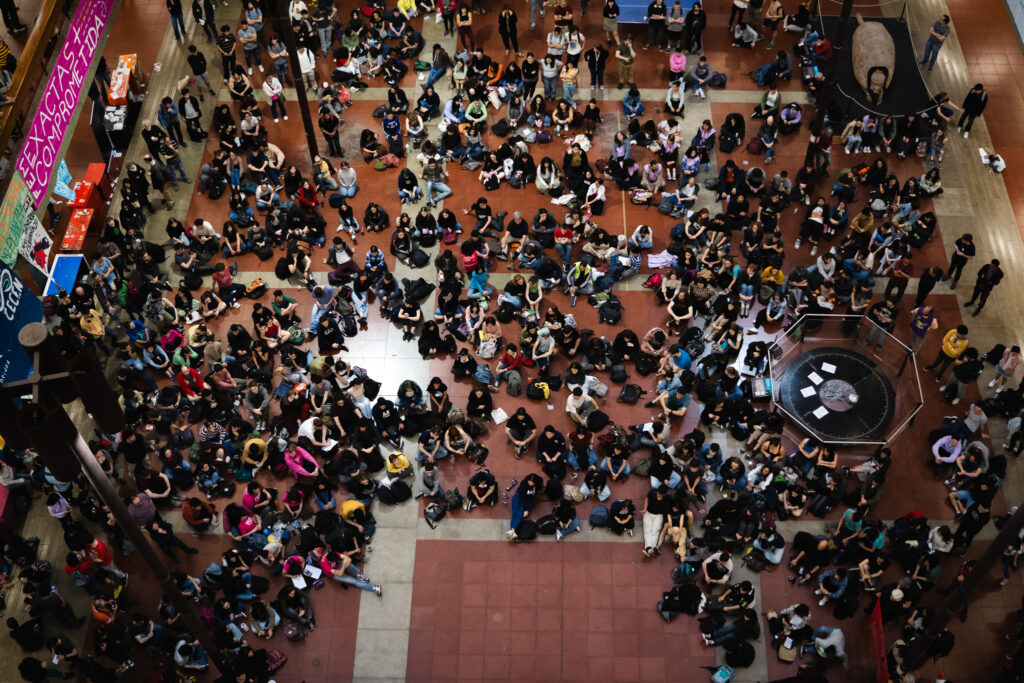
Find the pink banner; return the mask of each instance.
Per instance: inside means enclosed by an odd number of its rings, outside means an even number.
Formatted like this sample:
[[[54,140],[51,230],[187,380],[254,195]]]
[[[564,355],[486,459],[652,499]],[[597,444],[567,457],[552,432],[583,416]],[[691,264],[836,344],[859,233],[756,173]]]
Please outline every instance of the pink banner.
[[[43,205],[54,169],[60,161],[60,150],[66,134],[68,125],[79,103],[85,79],[105,26],[116,0],[82,0],[72,21],[69,31],[56,60],[37,112],[33,120],[16,165],[28,187],[36,208]]]

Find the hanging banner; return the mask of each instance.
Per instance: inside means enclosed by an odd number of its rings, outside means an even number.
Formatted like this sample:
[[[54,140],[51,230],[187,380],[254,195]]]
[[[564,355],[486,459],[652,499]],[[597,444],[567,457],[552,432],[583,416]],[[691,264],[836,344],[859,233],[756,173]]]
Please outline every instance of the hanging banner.
[[[26,260],[47,276],[49,272],[49,254],[52,247],[52,239],[35,213],[27,206],[23,236],[21,241],[20,252]],[[25,202],[31,202],[27,198]]]
[[[76,197],[72,186],[73,179],[65,160],[61,159],[57,172],[57,176],[52,193],[65,199],[72,200]]]
[[[0,261],[9,266],[13,267],[16,261],[23,234],[27,214],[26,209],[30,204],[29,190],[19,173],[15,171],[13,175],[7,192],[0,206]]]
[[[36,208],[43,206],[69,123],[79,104],[86,76],[115,0],[82,0],[73,18],[66,38],[57,57],[34,119],[30,127],[16,165],[27,185]]]
[[[28,323],[41,321],[43,317],[43,304],[8,267],[0,263],[0,383],[4,383],[26,379],[31,371],[31,360],[18,341],[18,332]]]

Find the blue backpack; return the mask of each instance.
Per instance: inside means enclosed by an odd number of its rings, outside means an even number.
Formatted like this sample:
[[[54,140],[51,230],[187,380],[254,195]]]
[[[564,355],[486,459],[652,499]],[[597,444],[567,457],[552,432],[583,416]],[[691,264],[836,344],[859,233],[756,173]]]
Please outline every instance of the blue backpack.
[[[722,665],[712,672],[711,677],[711,683],[728,683],[733,680],[734,674],[734,669],[727,665]]]
[[[602,505],[596,505],[593,509],[590,515],[589,522],[591,528],[605,527],[607,525],[610,514],[609,507]]]

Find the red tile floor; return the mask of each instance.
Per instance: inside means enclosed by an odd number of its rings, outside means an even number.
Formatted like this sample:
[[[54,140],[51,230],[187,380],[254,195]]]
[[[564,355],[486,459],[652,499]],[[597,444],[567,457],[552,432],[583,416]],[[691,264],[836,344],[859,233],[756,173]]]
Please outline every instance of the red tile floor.
[[[640,562],[639,542],[629,545],[569,540],[565,543],[513,546],[503,542],[418,541],[416,551],[411,631],[408,644],[410,679],[491,679],[706,680],[700,666],[714,663],[714,654],[700,643],[694,619],[681,618],[667,626],[652,608],[669,581],[670,560]],[[1014,154],[1023,157],[1011,123],[1021,86],[1010,81],[1008,72],[1022,60],[1007,24],[981,20],[993,14],[957,1],[957,29],[972,71],[998,82],[987,83],[994,98],[985,116],[1010,167],[1006,177],[1013,197],[1020,197]],[[343,680],[351,677],[359,594],[330,586],[316,594],[316,610],[337,615],[300,644],[287,643],[279,636],[272,642],[292,659],[278,680]],[[950,518],[939,483],[923,476],[921,442],[941,416],[959,410],[930,399],[914,425],[894,446],[896,453],[886,495],[875,511],[882,519],[892,519],[913,508],[933,519]],[[998,623],[1020,596],[1019,584],[1011,589],[986,593],[975,602],[966,628],[956,627],[959,656],[941,664],[952,679],[989,680],[1001,657]],[[705,33],[705,50],[714,66],[729,73],[731,89],[756,90],[744,74],[765,60],[765,53],[730,49],[723,28],[727,4],[709,9],[712,28]],[[642,221],[656,226],[656,249],[666,244],[670,223],[649,209],[626,203],[618,192],[611,192],[605,216],[610,227],[630,231]],[[395,194],[396,170],[378,174],[356,159],[361,188],[353,204],[359,212],[371,196],[395,217],[401,209]],[[627,313],[622,325],[641,333],[664,322],[664,315],[644,292],[621,292]],[[485,440],[494,454],[488,464],[502,485],[538,468],[529,457],[516,461],[504,451],[500,427]],[[853,661],[850,680],[868,680],[870,650],[862,617],[844,625]],[[298,163],[305,155],[305,141],[298,115],[285,124],[267,123],[273,141]],[[386,360],[379,344],[388,336],[388,325],[371,315],[370,329],[351,341],[352,357]],[[786,583],[784,571],[761,574],[765,606],[780,607],[808,595]],[[358,101],[346,113],[345,144],[350,160],[358,156],[355,142],[360,128],[378,125],[368,115],[378,102]],[[662,87],[668,79],[667,57],[657,52],[641,52],[638,80],[643,87]],[[514,192],[505,188],[488,196],[494,206],[519,208],[528,217],[548,200],[534,191]],[[453,208],[462,209],[482,192],[472,174],[452,168]],[[217,226],[226,219],[226,203],[194,195],[185,218],[206,217]],[[780,142],[778,160],[767,172],[785,168],[793,174],[803,158],[803,142],[794,136]],[[549,414],[540,404],[529,405],[538,423],[568,429],[563,389]],[[604,407],[617,422],[634,423],[648,419],[648,411],[616,404],[614,385]],[[931,296],[944,330],[960,322],[959,308],[952,294]],[[606,138],[624,122],[610,102],[590,160],[607,153]],[[916,267],[947,264],[940,236],[917,254]],[[619,329],[597,325],[595,310],[582,304],[571,310],[581,325],[612,337]],[[119,17],[110,46],[135,46],[127,13]],[[642,500],[646,484],[634,477],[616,489],[615,496]],[[205,558],[228,546],[227,538],[215,535],[198,538]],[[462,486],[472,471],[466,462],[447,466],[448,481]],[[542,33],[522,31],[522,51],[543,52]],[[791,244],[801,218],[799,211],[782,215],[782,230]],[[146,3],[146,25],[166,28],[160,4]],[[751,106],[712,102],[712,121],[718,125],[727,113]],[[371,243],[386,249],[386,236],[362,236],[356,248],[360,257]],[[894,167],[900,177],[921,173],[920,162],[913,158]],[[476,39],[496,43],[492,17],[485,17]],[[229,312],[217,326],[248,320],[249,302],[241,310]],[[468,385],[447,380],[456,406],[468,395]],[[871,157],[863,154],[851,159],[834,149],[834,170]],[[695,426],[700,406],[696,402],[676,433],[683,434]],[[431,373],[447,378],[450,359],[431,360]],[[581,21],[592,35],[598,35],[599,18],[594,11]],[[776,678],[794,670],[769,658],[769,673]],[[243,273],[262,269],[253,255],[239,259]],[[538,152],[559,160],[564,149],[556,142]],[[527,399],[511,399],[501,392],[494,401],[507,409]],[[472,514],[498,518],[508,513],[500,506]],[[937,338],[926,343],[922,356],[930,360],[937,348]],[[731,157],[763,166],[763,161],[737,151]],[[906,310],[897,322],[898,335],[905,336]],[[206,563],[197,561],[184,565],[197,575]],[[988,10],[1003,11],[995,0],[981,0]],[[979,672],[976,659],[962,654],[987,654]],[[551,298],[568,311],[566,298],[558,293]],[[959,411],[978,395],[973,386]],[[289,292],[306,303],[308,294],[295,289]],[[134,558],[125,558],[124,565],[137,570]],[[924,376],[926,393],[937,386]],[[209,141],[204,159],[211,157],[214,143]],[[1001,496],[993,512],[1006,509]],[[415,88],[412,74],[402,86]],[[649,388],[653,381],[631,378]],[[791,81],[783,90],[799,88]]]

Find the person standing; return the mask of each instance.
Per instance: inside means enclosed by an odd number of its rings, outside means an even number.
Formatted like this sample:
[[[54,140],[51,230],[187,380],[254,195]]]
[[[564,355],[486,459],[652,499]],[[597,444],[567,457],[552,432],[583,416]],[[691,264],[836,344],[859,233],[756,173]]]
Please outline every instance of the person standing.
[[[984,307],[987,300],[992,291],[1001,281],[1004,275],[1000,267],[1000,263],[998,259],[993,259],[991,262],[983,266],[978,272],[975,287],[971,298],[965,305],[969,307],[973,305],[977,302],[977,307],[971,316],[977,316]]]
[[[937,318],[931,306],[919,306],[912,311],[910,324],[911,336],[911,349],[915,354],[919,354],[928,333],[938,327]]]
[[[950,19],[949,15],[943,15],[940,19],[933,24],[929,31],[929,36],[925,44],[923,59],[918,63],[922,66],[927,66],[927,70],[931,73],[939,51],[950,33]]]
[[[962,105],[962,113],[957,126],[958,133],[962,130],[963,138],[968,138],[970,131],[975,119],[982,114],[987,104],[988,95],[984,88],[983,84],[977,83],[966,95]]]
[[[212,88],[208,73],[208,65],[204,54],[194,45],[188,45],[188,52],[187,61],[192,71],[194,80],[200,84],[200,92],[199,99],[203,102],[203,96],[201,89],[204,84],[212,96],[217,95]]]
[[[698,54],[702,49],[702,34],[707,22],[707,17],[703,10],[700,2],[696,2],[686,16],[685,21],[685,28],[686,34],[685,41],[685,45],[690,54]]]
[[[517,32],[517,15],[507,3],[498,16],[499,33],[505,48],[505,54],[508,55],[510,51],[515,51],[516,55],[520,56]]]
[[[657,49],[665,51],[663,44],[666,25],[666,17],[667,11],[663,0],[654,0],[649,5],[647,11],[647,43],[642,50],[647,50],[653,46]]]
[[[892,263],[892,267],[889,276],[889,281],[885,293],[885,298],[899,302],[902,298],[905,292],[914,271],[912,260],[912,253],[908,253],[897,259]]]
[[[936,266],[931,266],[924,271],[918,280],[917,291],[914,307],[919,308],[923,305],[926,298],[942,278],[942,269]]]
[[[216,45],[222,61],[222,74],[224,85],[228,85],[228,80],[231,73],[236,64],[235,47],[237,41],[229,25],[223,25],[216,41]]]
[[[617,45],[620,41],[617,31],[618,25],[618,21],[621,11],[615,0],[606,0],[602,13],[602,29],[605,33],[607,41],[613,47]]]
[[[938,373],[935,380],[937,383],[942,381],[942,375],[949,366],[960,357],[969,346],[967,325],[960,325],[954,329],[949,330],[943,338],[940,350],[932,364],[925,366],[924,370],[930,371],[938,367]]]
[[[730,15],[727,28],[731,34],[733,26],[736,23],[743,24],[748,5],[747,0],[733,0],[730,11]]]
[[[238,41],[243,45],[243,54],[248,74],[253,75],[252,63],[255,63],[261,73],[265,71],[261,62],[260,55],[260,47],[258,41],[258,32],[246,19],[242,19],[239,26],[238,35]]]
[[[316,63],[314,53],[304,45],[300,45],[297,51],[301,80],[302,84],[306,89],[316,91],[316,78],[315,73]]]
[[[166,0],[166,6],[171,18],[171,23],[176,41],[180,41],[186,34],[183,16],[183,10],[181,0]]]
[[[27,26],[21,22],[18,16],[18,8],[14,0],[0,0],[0,14],[2,14],[4,24],[10,33],[18,33],[27,29]]]
[[[994,378],[986,384],[990,388],[996,387],[996,393],[1002,392],[1007,383],[1014,375],[1017,367],[1022,361],[1021,350],[1019,346],[1015,345],[1004,351],[995,368],[996,373]]]
[[[666,17],[667,42],[665,51],[670,52],[674,50],[680,52],[683,48],[685,20],[686,15],[682,9],[679,0],[675,0],[672,6],[668,11]]]
[[[278,36],[274,36],[268,47],[268,53],[272,61],[273,66],[278,78],[283,83],[287,83],[290,87],[294,85],[289,73],[289,65],[287,49]]]
[[[160,154],[167,166],[172,172],[172,182],[176,191],[178,187],[177,179],[174,175],[175,170],[181,176],[181,180],[187,184],[191,182],[187,177],[179,151],[179,146],[176,140],[166,134],[160,144]]]
[[[202,27],[207,37],[207,42],[212,42],[216,40],[217,36],[216,31],[213,5],[211,0],[193,0],[191,8],[192,14],[197,25]]]
[[[617,46],[615,55],[618,65],[618,89],[623,89],[624,84],[634,85],[634,65],[636,54],[630,37],[626,36]]]
[[[965,233],[955,241],[954,252],[950,259],[950,266],[946,274],[942,277],[942,281],[947,281],[952,277],[951,289],[955,288],[962,274],[963,268],[971,258],[975,255],[976,251],[973,241],[973,237],[971,233]]]
[[[284,101],[283,85],[276,75],[271,74],[264,80],[263,87],[264,92],[270,105],[271,114],[275,123],[279,122],[278,115],[288,121],[287,113],[284,105]]]
[[[606,65],[609,54],[607,49],[600,43],[596,43],[592,48],[585,53],[584,58],[588,65],[590,76],[590,86],[591,90],[598,89],[604,89],[604,78]]]

